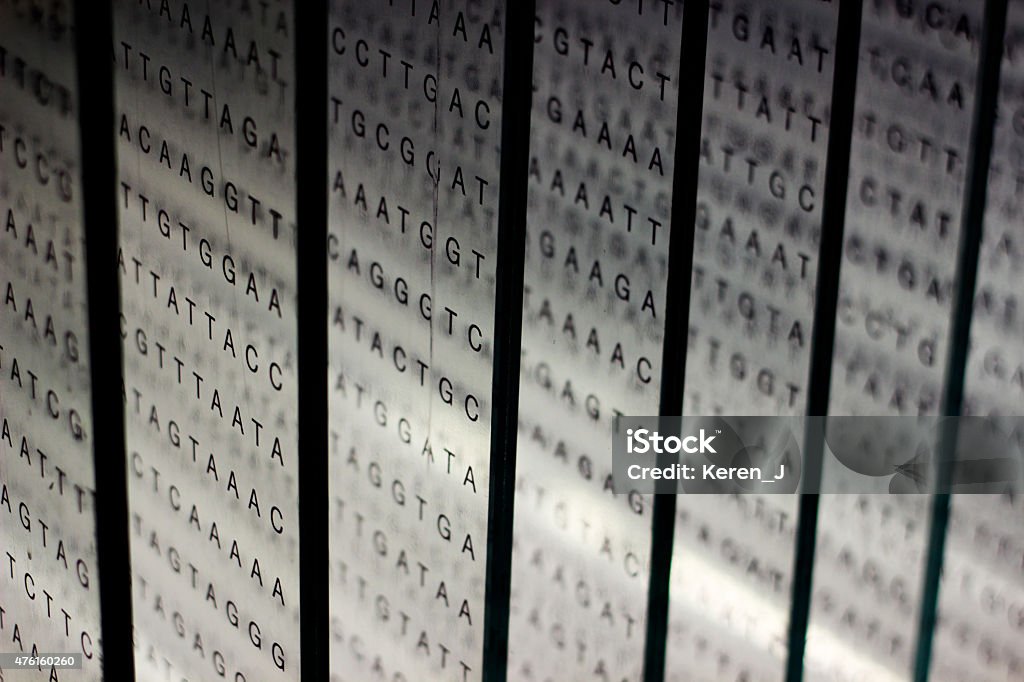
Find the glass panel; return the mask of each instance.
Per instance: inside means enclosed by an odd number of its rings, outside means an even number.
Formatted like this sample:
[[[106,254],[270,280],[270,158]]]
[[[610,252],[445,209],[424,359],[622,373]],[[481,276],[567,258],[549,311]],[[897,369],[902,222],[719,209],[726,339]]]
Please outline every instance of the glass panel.
[[[801,414],[805,410],[830,103],[838,6],[834,4],[722,2],[711,7],[705,83],[703,133],[684,413],[740,415]],[[678,500],[672,573],[668,666],[669,680],[781,679],[785,660],[797,498],[778,495],[681,495]]]
[[[499,166],[504,3],[368,3],[357,0],[337,0],[331,4],[330,51],[330,224],[331,538],[331,670],[350,678],[477,680],[481,677],[489,472],[491,392]]]
[[[937,414],[941,394],[973,98],[982,3],[964,1],[939,7],[904,3],[865,3],[862,30],[830,408],[832,414],[898,415]],[[810,622],[805,663],[809,680],[909,680],[915,647],[931,499],[926,495],[821,495]],[[879,492],[898,492],[908,481],[900,475]]]
[[[0,249],[0,448],[0,546],[4,553],[0,584],[0,651],[12,653],[80,653],[84,659],[83,670],[74,672],[79,680],[100,680],[101,656],[95,523],[93,451],[84,238],[80,173],[77,76],[74,61],[74,38],[70,5],[58,3],[46,8],[4,2],[0,6],[0,218],[3,222]],[[33,679],[49,678],[52,669],[39,667]]]
[[[293,67],[290,9],[287,4],[228,6],[117,2],[115,22],[121,245],[118,262],[121,273],[136,652],[138,678],[288,680],[299,679],[297,452]]]
[[[299,680],[294,81],[290,3],[120,3],[115,41],[122,295],[136,652],[139,679]],[[480,680],[482,671],[505,3],[333,1],[328,33],[330,64],[330,262],[331,668],[340,679]],[[658,412],[677,103],[683,4],[539,0],[536,20],[509,678],[641,680],[650,564],[651,496],[611,494],[610,427],[614,415]],[[0,578],[0,650],[77,651],[86,657],[83,679],[101,679],[87,329],[71,10],[0,2],[0,282],[4,295],[0,325],[0,539],[8,565]],[[838,3],[722,1],[711,6],[685,402],[685,414],[798,414],[805,411]],[[983,3],[916,4],[865,2],[844,247],[842,269],[831,411],[835,414],[934,414],[939,408]],[[679,496],[672,573],[667,673],[669,680],[780,679],[785,661],[797,500],[791,496]],[[930,504],[928,495],[822,495],[805,673],[809,680],[905,680],[911,677]],[[1016,495],[954,496],[931,674],[937,680],[1024,678],[1024,502]],[[967,413],[1019,415],[1024,404],[1024,349],[1019,315],[1021,154],[1019,37],[1024,27],[1024,0],[1011,8],[967,382]]]

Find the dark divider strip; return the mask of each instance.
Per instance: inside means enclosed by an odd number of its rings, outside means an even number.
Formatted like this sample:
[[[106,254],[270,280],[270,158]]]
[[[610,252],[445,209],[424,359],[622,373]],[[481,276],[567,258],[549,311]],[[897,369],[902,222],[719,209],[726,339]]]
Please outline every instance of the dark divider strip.
[[[823,197],[820,250],[818,264],[806,414],[812,416],[828,415],[831,384],[842,247],[844,236],[862,16],[862,0],[842,0],[839,8],[828,142]],[[800,494],[788,637],[787,682],[801,682],[803,674],[806,639],[812,595],[819,498],[818,494]],[[820,481],[824,438],[824,424],[810,422],[805,433],[803,485],[805,489],[817,489]]]
[[[131,569],[123,383],[123,354],[118,316],[120,308],[119,274],[116,265],[118,242],[117,174],[116,153],[114,83],[111,49],[114,44],[112,3],[107,0],[78,0],[74,3],[75,41],[81,156],[81,181],[86,258],[93,449],[95,473],[95,505],[100,608],[104,679],[135,681],[132,627]]]
[[[687,0],[684,6],[680,56],[680,87],[677,108],[665,321],[659,414],[665,416],[682,415],[687,353],[698,184],[709,10],[708,0]],[[665,676],[666,654],[669,615],[671,564],[673,551],[676,499],[674,485],[672,491],[655,495],[653,508],[650,582],[648,588],[647,623],[644,657],[644,681],[662,682]]]
[[[527,208],[534,37],[535,0],[506,0],[503,72],[495,310],[490,457],[490,474],[483,652],[483,682],[505,682],[507,676],[514,498],[516,460]]]
[[[322,682],[329,679],[329,628],[328,367],[328,279],[327,250],[328,190],[328,0],[298,0],[293,4],[295,31],[296,209],[297,236],[298,392],[300,607],[300,653],[301,679],[305,682]]]

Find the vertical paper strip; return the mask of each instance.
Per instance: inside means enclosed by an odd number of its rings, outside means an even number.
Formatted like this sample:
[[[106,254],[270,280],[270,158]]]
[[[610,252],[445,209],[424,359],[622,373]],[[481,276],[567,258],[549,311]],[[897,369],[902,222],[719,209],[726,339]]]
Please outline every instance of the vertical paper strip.
[[[942,387],[967,155],[981,14],[978,2],[950,2],[940,19],[922,6],[868,2],[864,6],[849,187],[829,413],[837,415],[936,415]],[[911,674],[928,520],[927,495],[821,495],[805,667],[807,680],[906,680]],[[879,493],[899,493],[908,482],[899,475],[879,478]],[[826,449],[822,472],[826,478],[838,463]]]
[[[1000,495],[953,495],[933,646],[930,680],[949,682],[978,675],[982,679],[1015,679],[1024,677],[1024,660],[1019,643],[1024,633],[1024,619],[1020,618],[1024,600],[1024,581],[1020,569],[1024,562],[1024,510],[1021,495],[1008,493]],[[1016,0],[1009,3],[994,145],[988,185],[989,190],[971,330],[972,343],[967,366],[964,413],[990,416],[1002,424],[1001,417],[1024,414],[1024,349],[1021,320],[1017,311],[1020,292],[1021,255],[1016,245],[1022,237],[1020,217],[1021,132],[1020,124],[1022,71],[1020,46],[1024,20],[1024,4]]]
[[[116,264],[121,276],[132,544],[136,664],[140,678],[237,679],[279,681],[300,679],[296,246],[295,29],[290,3],[118,3],[116,7],[115,44],[121,238]]]
[[[961,217],[946,366],[941,402],[941,414],[953,417],[962,413],[974,302],[985,213],[989,190],[988,185],[1004,48],[1004,35],[1007,23],[1008,0],[987,0],[985,4],[972,116],[965,194]],[[950,514],[951,495],[947,492],[954,478],[952,461],[962,445],[957,420],[950,419],[945,422],[937,452],[934,476],[939,493],[933,497],[923,583],[923,595],[915,643],[914,678],[917,682],[926,682],[929,676],[937,618],[938,596]]]
[[[403,679],[478,680],[482,678],[490,478],[492,370],[495,359],[495,313],[503,99],[502,82],[506,7],[503,1],[467,5],[453,1],[374,3],[334,0],[330,20],[330,217],[328,241],[330,299],[331,673],[358,680],[380,676]]]
[[[75,58],[77,28],[71,3],[38,10],[5,2],[0,8],[0,242],[0,530],[4,566],[0,580],[0,650],[13,653],[52,652],[80,653],[84,660],[79,680],[102,680],[99,559],[97,553],[96,513],[105,500],[98,499],[93,453],[96,446],[117,433],[99,434],[92,407],[90,320],[88,314],[83,185],[83,161],[79,123],[80,103],[91,94],[80,89],[80,79],[88,82],[89,74],[79,74]],[[34,672],[2,673],[42,679],[68,673],[38,666]],[[98,263],[112,267],[112,253],[89,252]],[[100,353],[112,342],[109,332],[101,343]],[[99,140],[107,139],[108,127],[97,130]],[[110,192],[92,199],[110,198]]]
[[[531,125],[526,280],[522,313],[523,341],[520,393],[509,666],[509,679],[642,679],[653,497],[635,493],[617,496],[611,490],[611,427],[615,414],[655,414],[658,410],[664,332],[677,103],[680,95],[681,4],[599,3],[541,0],[535,26],[534,99]]]
[[[720,3],[711,7],[708,44],[688,357],[683,402],[683,414],[802,414],[806,409],[816,281],[820,238],[838,9],[835,4],[786,2],[782,3]],[[677,501],[671,589],[668,680],[781,679],[785,668],[797,507],[794,496],[682,496]]]

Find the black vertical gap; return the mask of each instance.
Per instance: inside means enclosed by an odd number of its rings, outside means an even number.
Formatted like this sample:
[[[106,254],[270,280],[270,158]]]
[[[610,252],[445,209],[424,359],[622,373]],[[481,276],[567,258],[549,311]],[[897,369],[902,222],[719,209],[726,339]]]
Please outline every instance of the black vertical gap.
[[[489,476],[489,499],[483,654],[483,682],[505,682],[507,675],[515,473],[516,463],[527,205],[534,46],[533,30],[537,0],[506,0],[503,71],[496,279]]]
[[[129,538],[127,470],[123,390],[123,354],[118,316],[120,308],[119,274],[116,265],[118,242],[117,174],[115,124],[114,73],[110,57],[114,43],[112,3],[108,0],[76,0],[74,7],[74,29],[81,155],[81,184],[85,241],[91,395],[97,553],[104,680],[135,680],[132,628],[131,564]]]
[[[941,407],[943,416],[953,417],[961,415],[974,298],[987,197],[987,185],[990,166],[1007,16],[1007,0],[986,0],[979,53],[964,202],[962,208],[956,279]],[[950,510],[949,488],[952,476],[952,465],[957,437],[957,420],[948,419],[942,432],[936,464],[936,492],[932,501],[931,519],[914,664],[915,682],[925,682],[929,675],[941,574]]]
[[[293,3],[295,32],[296,212],[298,391],[298,462],[300,638],[301,678],[304,682],[329,680],[329,625],[328,398],[328,285],[327,269],[328,169],[328,0],[297,0]]]
[[[841,0],[838,16],[829,131],[823,197],[820,248],[817,267],[816,298],[812,331],[806,415],[823,417],[828,414],[831,384],[842,247],[844,235],[862,17],[862,0]],[[798,682],[802,679],[806,637],[812,593],[819,497],[816,492],[800,494],[794,558],[786,676],[787,682]],[[825,430],[823,420],[808,419],[805,432],[803,490],[817,491],[820,487]]]
[[[698,183],[709,10],[709,0],[686,0],[683,10],[680,56],[680,77],[676,121],[665,319],[659,410],[661,416],[682,416],[689,331],[689,321]],[[651,564],[648,589],[647,622],[644,657],[644,678],[646,682],[660,682],[664,679],[669,618],[670,582],[676,508],[676,490],[673,484],[670,489],[655,493],[652,516]]]

